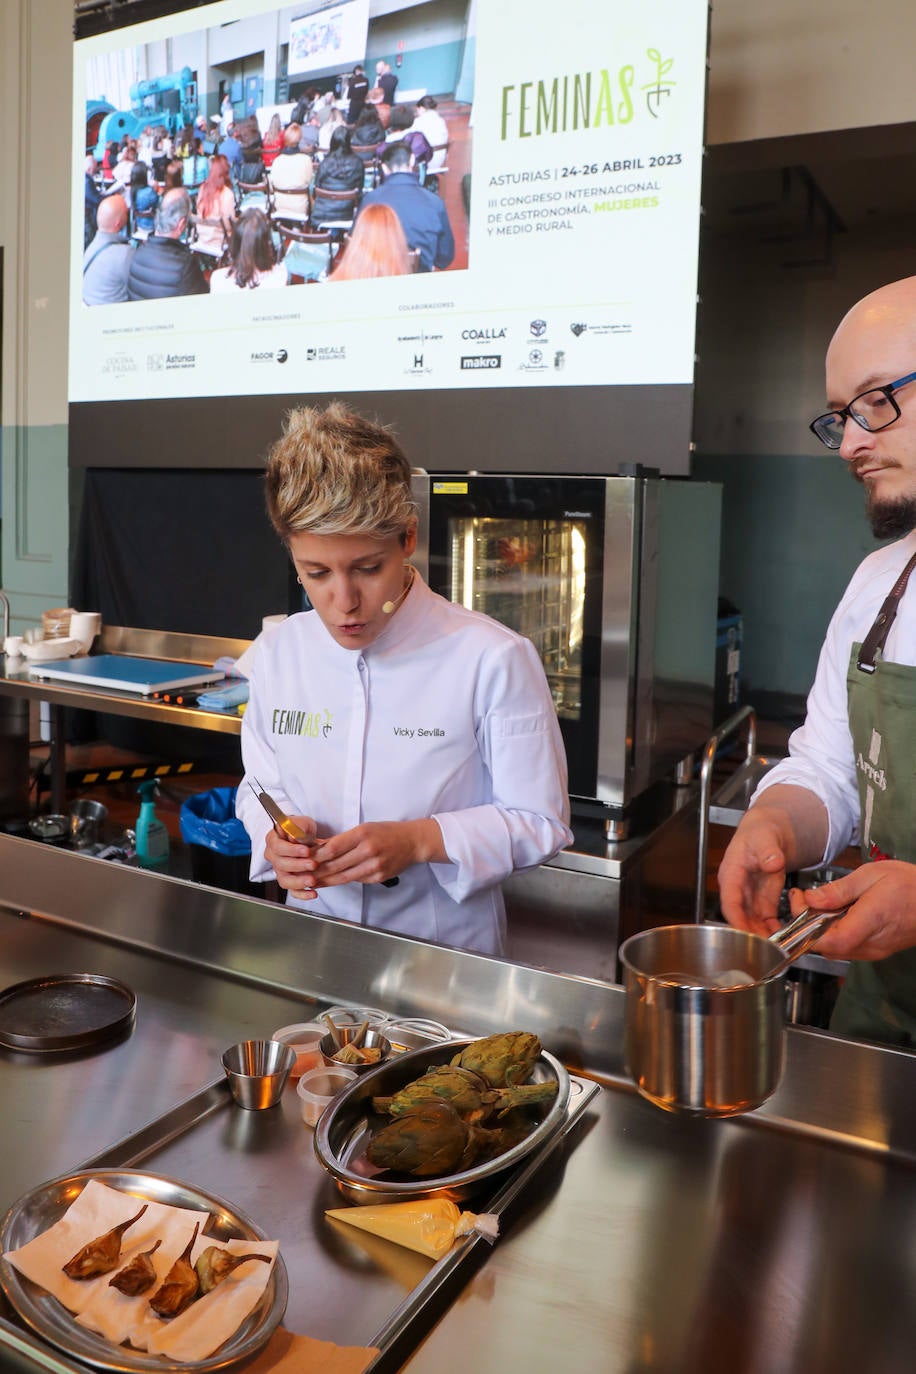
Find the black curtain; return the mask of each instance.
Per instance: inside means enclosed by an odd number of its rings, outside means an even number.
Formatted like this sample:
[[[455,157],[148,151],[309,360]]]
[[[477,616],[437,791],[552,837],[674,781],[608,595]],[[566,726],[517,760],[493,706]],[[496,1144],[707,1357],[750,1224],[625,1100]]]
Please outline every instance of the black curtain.
[[[300,608],[290,558],[268,522],[264,507],[262,470],[87,468],[74,556],[70,605],[100,612],[103,624],[252,640],[259,632],[263,616]],[[123,748],[168,759],[177,755],[234,769],[239,759],[238,739],[214,733],[83,712],[68,713],[68,737],[72,740],[103,738]]]

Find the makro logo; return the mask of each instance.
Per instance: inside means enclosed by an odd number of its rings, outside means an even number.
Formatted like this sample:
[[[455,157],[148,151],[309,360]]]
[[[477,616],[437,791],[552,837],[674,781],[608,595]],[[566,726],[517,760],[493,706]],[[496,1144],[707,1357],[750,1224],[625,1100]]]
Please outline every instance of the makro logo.
[[[501,355],[463,355],[460,361],[461,370],[490,369],[497,369],[501,367]]]
[[[463,340],[484,342],[497,340],[506,338],[507,330],[504,326],[503,328],[486,328],[482,329],[472,328],[466,329],[462,331],[461,336]]]

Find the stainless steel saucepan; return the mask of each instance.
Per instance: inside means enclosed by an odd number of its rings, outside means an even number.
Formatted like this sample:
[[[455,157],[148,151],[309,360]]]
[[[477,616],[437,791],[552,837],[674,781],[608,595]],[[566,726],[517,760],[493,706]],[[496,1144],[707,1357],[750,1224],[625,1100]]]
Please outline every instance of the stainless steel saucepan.
[[[724,925],[676,925],[647,930],[627,938],[620,950],[626,994],[625,1061],[641,1094],[667,1111],[719,1118],[759,1107],[776,1089],[784,1072],[786,1007],[785,972],[792,962],[806,952],[828,926],[846,912],[841,911],[813,913],[807,910],[769,939]]]

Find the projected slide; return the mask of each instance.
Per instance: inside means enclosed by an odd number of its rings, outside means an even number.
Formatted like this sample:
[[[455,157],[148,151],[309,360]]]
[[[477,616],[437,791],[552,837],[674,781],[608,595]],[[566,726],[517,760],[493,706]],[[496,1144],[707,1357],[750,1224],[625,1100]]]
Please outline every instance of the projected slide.
[[[272,6],[263,0],[224,1],[79,40],[75,45],[70,370],[72,401],[313,392],[692,384],[693,378],[707,14],[706,0],[641,0],[614,6],[574,0],[558,11],[553,0],[429,0],[425,3]],[[87,143],[100,154],[118,128],[117,168],[96,169],[102,206],[88,210],[83,172]],[[91,235],[94,227],[117,222],[118,196],[127,210],[123,226]],[[176,191],[185,196],[189,222],[181,225]],[[287,131],[295,114],[301,141]]]
[[[333,70],[341,70],[365,59],[367,31],[369,20],[369,0],[348,0],[348,3],[325,6],[314,13],[293,20],[289,27],[288,75],[292,77]]]

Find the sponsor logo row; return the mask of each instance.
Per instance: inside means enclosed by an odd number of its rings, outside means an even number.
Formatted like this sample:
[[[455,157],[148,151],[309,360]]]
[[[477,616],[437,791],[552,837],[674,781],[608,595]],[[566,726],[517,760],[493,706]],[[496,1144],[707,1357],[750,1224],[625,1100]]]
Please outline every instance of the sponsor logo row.
[[[546,319],[537,318],[530,321],[527,340],[511,337],[515,330],[509,326],[468,327],[460,332],[461,343],[473,346],[499,345],[499,350],[461,352],[455,361],[460,371],[493,371],[512,367],[524,371],[562,371],[567,363],[567,349],[551,342]],[[127,377],[145,366],[146,371],[156,373],[195,370],[201,361],[196,352],[150,352],[140,359],[124,351],[103,359],[102,373],[110,377]],[[252,349],[247,359],[251,366],[283,366],[292,357],[311,363],[342,363],[348,359],[347,345],[325,344],[290,350],[286,346]],[[397,343],[406,346],[403,374],[418,376],[432,373],[431,347],[437,372],[449,365],[434,346],[445,341],[443,333],[421,331],[398,336]],[[575,321],[568,324],[569,332],[575,340],[590,332],[594,336],[630,333],[632,326],[625,322],[591,324]],[[505,351],[514,345],[511,357]]]

